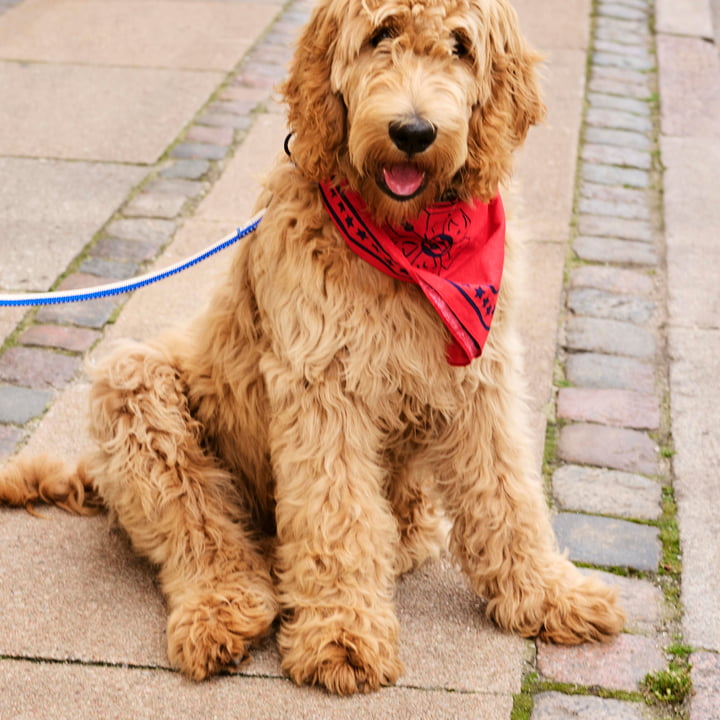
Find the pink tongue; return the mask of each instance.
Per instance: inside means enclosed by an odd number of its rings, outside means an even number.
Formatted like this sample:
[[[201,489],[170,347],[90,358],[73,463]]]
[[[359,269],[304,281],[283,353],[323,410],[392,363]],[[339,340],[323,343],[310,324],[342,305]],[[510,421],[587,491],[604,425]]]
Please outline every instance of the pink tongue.
[[[414,165],[410,163],[402,163],[383,169],[384,180],[388,188],[396,195],[401,197],[411,195],[416,192],[421,185],[425,177],[425,173],[421,171]]]

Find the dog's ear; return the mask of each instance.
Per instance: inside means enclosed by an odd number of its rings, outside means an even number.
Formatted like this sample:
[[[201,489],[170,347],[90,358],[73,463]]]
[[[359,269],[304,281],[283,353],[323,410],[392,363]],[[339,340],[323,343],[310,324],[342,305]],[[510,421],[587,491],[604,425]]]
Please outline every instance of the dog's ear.
[[[474,189],[476,197],[491,198],[497,191],[498,185],[510,175],[512,152],[523,142],[530,127],[544,118],[545,108],[540,96],[536,67],[541,58],[529,46],[520,32],[516,12],[505,0],[493,0],[489,3],[483,3],[483,22],[487,24],[486,49],[487,57],[479,62],[479,70],[485,82],[489,82],[486,99],[474,108],[470,123],[467,167],[478,186]]]
[[[316,7],[309,22],[302,33],[292,60],[288,78],[280,88],[289,108],[288,119],[289,127],[293,134],[290,150],[293,161],[309,179],[319,182],[327,179],[336,171],[338,153],[345,139],[346,110],[341,95],[332,91],[331,82],[332,62],[339,29],[339,21],[332,8],[339,3],[330,0],[322,0]]]

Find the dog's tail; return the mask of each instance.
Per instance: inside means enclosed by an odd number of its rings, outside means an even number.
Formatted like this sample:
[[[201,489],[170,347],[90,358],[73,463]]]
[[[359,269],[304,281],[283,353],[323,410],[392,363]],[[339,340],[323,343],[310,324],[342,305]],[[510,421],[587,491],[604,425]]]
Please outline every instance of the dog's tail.
[[[82,461],[73,469],[63,462],[41,455],[34,457],[17,456],[0,468],[0,503],[24,508],[33,515],[37,515],[34,509],[34,503],[41,502],[60,507],[69,512],[81,515],[90,515],[98,513],[103,504],[87,471],[86,463]]]

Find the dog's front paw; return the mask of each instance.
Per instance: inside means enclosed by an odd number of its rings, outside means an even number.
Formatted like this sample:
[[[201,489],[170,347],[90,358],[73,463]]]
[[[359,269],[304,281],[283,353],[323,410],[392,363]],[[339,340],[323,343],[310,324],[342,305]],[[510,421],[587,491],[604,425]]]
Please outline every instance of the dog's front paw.
[[[212,675],[224,672],[236,672],[241,664],[249,658],[249,649],[257,640],[266,635],[277,613],[277,609],[273,598],[261,595],[240,594],[232,596],[227,593],[208,593],[187,598],[173,609],[168,618],[168,656],[171,664],[191,679],[200,681]]]
[[[283,657],[283,668],[297,684],[319,685],[338,695],[348,695],[360,692],[369,692],[394,683],[403,671],[403,667],[397,656],[397,622],[394,617],[385,618],[386,623],[377,623],[372,619],[363,625],[359,621],[353,628],[310,611],[299,611],[291,623],[284,625],[279,634],[278,641]]]
[[[605,641],[621,632],[626,618],[624,612],[617,602],[617,589],[606,586],[594,577],[584,576],[578,574],[578,581],[570,587],[556,590],[556,596],[550,600],[546,609],[542,628],[539,634],[540,638],[552,642],[571,645],[589,641]]]

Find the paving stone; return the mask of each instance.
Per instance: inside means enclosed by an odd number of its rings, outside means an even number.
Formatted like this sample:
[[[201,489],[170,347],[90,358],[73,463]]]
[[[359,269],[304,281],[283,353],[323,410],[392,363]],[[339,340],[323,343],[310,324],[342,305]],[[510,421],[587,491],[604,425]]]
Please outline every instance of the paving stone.
[[[566,347],[571,350],[586,351],[620,355],[628,355],[632,357],[651,358],[655,355],[656,347],[655,339],[651,332],[646,329],[630,323],[613,320],[583,317],[568,318],[565,328],[566,338]]]
[[[623,68],[645,72],[655,69],[655,63],[651,58],[639,57],[627,54],[618,54],[611,52],[601,52],[593,52],[591,56],[592,63],[596,66],[601,66]]]
[[[640,295],[650,295],[654,289],[652,277],[640,271],[618,268],[605,267],[594,265],[587,265],[571,270],[571,287],[591,287],[612,292]]]
[[[655,388],[655,369],[653,365],[633,358],[594,353],[572,353],[567,358],[565,371],[568,380],[575,385],[587,387],[604,388],[616,388],[634,390],[651,394]]]
[[[60,305],[45,306],[38,312],[37,319],[40,323],[63,324],[70,324],[88,328],[101,329],[111,318],[120,302],[119,298],[113,299],[99,299],[83,302]]]
[[[652,150],[653,144],[649,137],[643,133],[624,130],[588,126],[585,129],[585,140],[589,143],[615,145],[622,147],[645,151]]]
[[[690,661],[692,667],[691,674],[693,685],[693,694],[690,701],[690,720],[716,720],[720,706],[720,656],[715,653],[699,651],[691,654]]]
[[[646,87],[633,85],[629,85],[621,81],[602,78],[597,77],[593,77],[588,84],[588,89],[593,92],[632,98],[638,100],[648,100],[652,98],[652,91]]]
[[[172,161],[160,171],[161,176],[168,178],[184,178],[192,180],[197,180],[203,177],[208,171],[211,165],[207,160],[193,159],[184,160],[178,159]]]
[[[661,550],[657,528],[628,521],[591,515],[563,512],[553,517],[553,525],[561,551],[567,550],[572,561],[601,566],[630,567],[639,570],[656,571],[661,557]]]
[[[645,298],[632,295],[623,295],[615,293],[610,293],[592,288],[574,288],[568,293],[567,306],[574,314],[602,318],[607,318],[639,324],[647,323],[651,319],[655,309],[655,303]]]
[[[68,382],[80,367],[82,361],[79,357],[66,355],[44,349],[25,347],[11,347],[0,356],[0,379],[5,382],[22,386],[47,388],[52,387],[59,388]]]
[[[52,398],[52,393],[46,390],[32,389],[14,386],[5,385],[0,387],[0,423],[12,423],[18,425],[22,425],[43,412]]]
[[[251,118],[247,116],[238,115],[226,113],[215,113],[207,112],[198,118],[197,122],[202,125],[218,127],[225,127],[242,131],[246,130],[251,126],[252,122]],[[215,157],[211,157],[207,159],[220,159]]]
[[[601,2],[598,5],[598,14],[602,16],[619,18],[633,20],[645,20],[648,14],[644,10],[623,5],[619,3]]]
[[[649,172],[643,170],[631,168],[624,168],[596,163],[586,163],[583,164],[581,173],[582,178],[591,182],[610,185],[627,186],[641,188],[648,188],[650,184]]]
[[[596,33],[594,48],[603,53],[609,53],[639,58],[652,62],[653,57],[650,52],[648,42],[638,42],[637,39],[632,43],[624,42],[617,42],[604,38]]]
[[[145,186],[144,190],[159,193],[165,193],[173,195],[182,195],[188,198],[196,197],[204,192],[208,187],[207,183],[181,178],[176,178],[158,177]]]
[[[650,133],[653,128],[650,118],[619,110],[594,107],[590,107],[587,112],[586,117],[587,124],[596,127],[614,129],[622,129],[640,133]]]
[[[245,112],[242,114],[248,114],[252,112],[258,104],[267,100],[267,94],[263,89],[229,86],[222,89],[220,97],[224,100],[230,100],[245,103]]]
[[[599,145],[587,143],[583,147],[581,153],[582,159],[588,162],[610,165],[616,165],[622,167],[630,167],[647,170],[650,170],[652,166],[652,158],[650,152],[634,150],[631,148],[623,148],[613,145]]]
[[[641,211],[647,212],[650,200],[648,191],[641,189],[612,186],[594,183],[583,179],[580,184],[580,191],[583,201],[591,200],[611,205],[626,206],[632,206],[637,208]],[[598,212],[594,214],[602,214],[604,213]]]
[[[620,26],[616,24],[609,24],[606,22],[602,24],[597,23],[595,28],[594,37],[597,45],[603,42],[611,43],[619,47],[625,47],[631,49],[640,48],[647,49],[650,43],[650,34],[647,28],[639,32],[629,30],[624,26]]]
[[[579,230],[582,234],[607,237],[621,238],[649,243],[653,241],[653,230],[651,224],[645,220],[636,220],[604,215],[595,216],[582,214],[579,219],[578,224]]]
[[[573,249],[580,259],[593,262],[653,266],[657,265],[658,259],[655,249],[648,242],[615,239],[604,237],[596,237],[578,236],[573,243]]]
[[[223,159],[229,150],[225,147],[208,143],[196,143],[183,142],[174,146],[171,151],[171,156],[176,158],[189,159],[195,159],[218,160]]]
[[[658,482],[641,475],[612,470],[574,465],[564,465],[553,473],[552,481],[553,495],[557,501],[560,509],[566,510],[649,520],[657,520],[661,514],[661,487]]]
[[[601,467],[653,476],[657,473],[657,446],[645,433],[635,430],[583,423],[572,423],[561,428],[558,445],[558,457],[568,463]]]
[[[603,720],[644,720],[643,703],[634,703],[611,699],[605,699],[588,695],[567,695],[557,692],[544,692],[534,695],[534,706],[531,718],[535,720],[572,720],[578,718],[603,718]]]
[[[186,139],[191,142],[207,143],[224,146],[230,146],[234,139],[234,132],[232,128],[219,126],[195,125],[187,132]]]
[[[137,263],[119,261],[95,257],[90,257],[82,262],[79,269],[81,273],[89,274],[101,278],[124,279],[133,277],[137,273],[138,267]]]
[[[92,246],[89,251],[89,257],[124,262],[140,263],[154,258],[158,250],[158,246],[152,243],[109,237],[103,237]]]
[[[630,69],[604,66],[606,67],[592,65],[591,68],[591,79],[599,79],[616,81],[628,86],[634,86],[642,89],[651,94],[653,89],[652,87],[650,74]]]
[[[571,647],[550,644],[541,641],[537,642],[538,652],[537,661],[539,670],[544,677],[561,682],[578,684],[588,686],[599,686],[609,689],[635,692],[647,673],[664,668],[665,664],[662,654],[652,639],[636,635],[621,634],[609,643],[590,643]]]
[[[618,599],[626,614],[626,631],[652,635],[656,632],[662,621],[665,613],[665,599],[662,591],[649,580],[618,575],[613,573],[581,567],[580,571],[584,574],[597,576],[602,582],[618,589]]]
[[[15,450],[22,437],[22,433],[18,428],[0,424],[0,459],[11,456]],[[0,396],[0,414],[2,414],[2,400]]]
[[[595,423],[637,429],[658,430],[660,418],[657,396],[631,390],[586,388],[570,387],[572,388],[561,388],[558,394],[557,407],[558,416],[563,419]]]
[[[174,218],[180,214],[184,205],[187,201],[187,196],[183,195],[158,192],[142,192],[133,197],[123,210],[124,214],[131,217],[145,217],[170,219]]]
[[[54,325],[33,325],[22,333],[17,341],[24,345],[48,347],[53,347],[75,352],[86,352],[102,335],[98,332],[92,329]]]
[[[651,216],[648,206],[636,202],[629,203],[607,200],[593,199],[582,197],[578,204],[578,209],[581,214],[590,215],[599,215],[619,218],[649,220]],[[595,187],[603,187],[603,186],[592,184]],[[611,188],[613,186],[604,186]]]
[[[648,24],[645,18],[640,20],[615,17],[605,17],[601,15],[597,15],[595,19],[595,25],[596,29],[609,30],[607,29],[633,34],[640,40],[649,37],[649,32]]]
[[[168,242],[173,235],[177,226],[175,222],[169,220],[150,218],[133,218],[129,219],[122,219],[111,222],[106,229],[107,234],[116,238],[150,243],[159,248]]]

